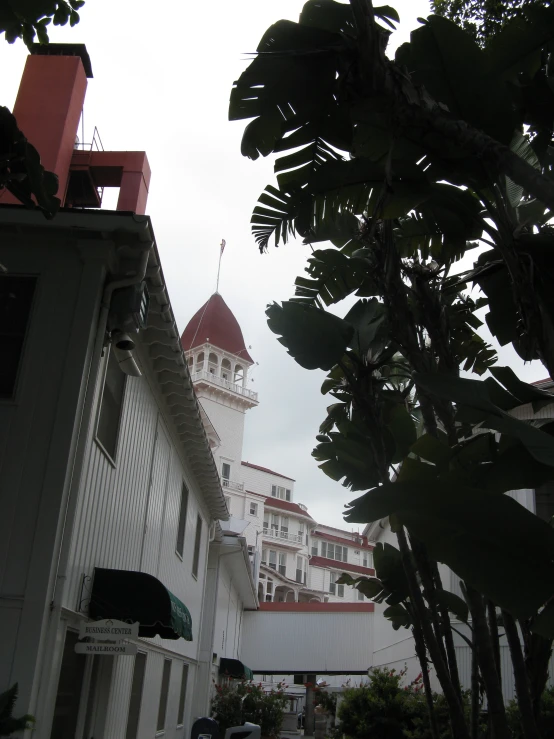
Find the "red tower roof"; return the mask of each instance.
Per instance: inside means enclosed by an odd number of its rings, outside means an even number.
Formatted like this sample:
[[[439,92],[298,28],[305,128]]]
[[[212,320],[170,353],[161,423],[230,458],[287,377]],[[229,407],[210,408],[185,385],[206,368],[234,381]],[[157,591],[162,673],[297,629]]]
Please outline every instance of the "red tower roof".
[[[187,351],[203,344],[208,343],[242,358],[247,362],[254,363],[247,350],[241,329],[235,317],[219,293],[214,293],[209,299],[197,312],[188,323],[181,337],[181,342],[184,350]]]

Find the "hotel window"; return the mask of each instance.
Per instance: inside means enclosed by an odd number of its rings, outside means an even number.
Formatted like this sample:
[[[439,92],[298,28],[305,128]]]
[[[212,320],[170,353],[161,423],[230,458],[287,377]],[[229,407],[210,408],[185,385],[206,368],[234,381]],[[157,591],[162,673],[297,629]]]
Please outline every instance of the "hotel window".
[[[178,715],[178,724],[179,726],[183,725],[184,721],[185,709],[187,686],[188,678],[188,664],[184,663],[183,665],[181,681],[179,700]]]
[[[367,553],[364,552],[363,555],[363,566],[367,568],[369,566],[368,563],[368,557]]]
[[[108,357],[96,434],[97,439],[111,459],[115,461],[117,443],[123,403],[126,376],[121,370],[117,361],[114,350],[110,350]]]
[[[358,591],[358,601],[364,601],[364,597],[363,593],[359,590]]]
[[[230,464],[226,462],[222,462],[222,474],[223,484],[225,487],[225,484],[229,482],[230,478],[231,468]]]
[[[255,516],[257,516],[258,512],[258,504],[256,503],[251,502],[250,505],[249,509],[250,515]]]
[[[330,582],[329,591],[330,593],[339,597],[344,597],[344,584],[337,584],[337,580],[340,578],[340,574],[331,571],[330,576]]]
[[[318,543],[319,542],[316,541],[312,542],[311,551],[311,555],[314,556],[318,556]]]
[[[128,716],[125,739],[136,739],[138,735],[138,729],[144,681],[146,662],[146,654],[142,652],[137,652],[135,658],[131,688],[131,694],[129,703]]]
[[[297,556],[296,569],[296,582],[301,583],[302,583],[303,577],[303,559],[301,556]]]
[[[200,550],[202,530],[202,518],[198,514],[197,519],[194,550],[193,558],[192,571],[193,576],[196,578],[198,577],[198,573],[200,554]]]
[[[275,570],[277,569],[277,555],[276,551],[270,549],[269,554],[269,567]]]
[[[279,516],[275,514],[271,514],[271,529],[275,532],[274,535],[277,535],[277,533],[279,526]]]
[[[284,500],[291,501],[291,490],[280,486],[272,485],[271,488],[271,493],[272,497],[276,497]]]
[[[158,732],[165,730],[166,715],[167,709],[168,696],[172,661],[169,659],[164,660],[162,679],[159,706],[158,710],[157,729]]]
[[[287,538],[288,534],[289,526],[289,517],[287,516],[282,516],[281,518],[280,527],[281,533],[285,535],[283,538]]]
[[[337,544],[333,544],[328,542],[322,541],[322,556],[330,559],[334,559],[340,561],[347,562],[347,547],[343,547]]]
[[[0,367],[0,397],[9,398],[14,395],[32,303],[37,281],[35,277],[8,274],[0,276],[0,354],[1,358]]]
[[[280,574],[286,576],[286,553],[279,553],[279,566],[278,570]]]
[[[185,535],[188,500],[188,489],[184,482],[182,483],[180,509],[176,545],[176,551],[181,557],[183,556]]]
[[[263,529],[266,531],[269,529],[269,515],[268,513],[264,511]]]
[[[262,549],[261,559],[261,563],[265,565],[267,565],[268,561],[267,559],[268,551],[267,549]]]

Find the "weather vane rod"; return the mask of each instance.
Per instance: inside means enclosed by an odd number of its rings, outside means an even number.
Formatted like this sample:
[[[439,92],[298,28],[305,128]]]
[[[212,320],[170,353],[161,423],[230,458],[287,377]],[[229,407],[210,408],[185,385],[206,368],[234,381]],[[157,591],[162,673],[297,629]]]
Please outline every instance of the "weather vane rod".
[[[218,293],[219,282],[220,276],[221,261],[222,257],[226,244],[226,243],[225,239],[222,239],[220,246],[220,253],[218,267],[217,279],[216,286],[216,291],[214,292]]]

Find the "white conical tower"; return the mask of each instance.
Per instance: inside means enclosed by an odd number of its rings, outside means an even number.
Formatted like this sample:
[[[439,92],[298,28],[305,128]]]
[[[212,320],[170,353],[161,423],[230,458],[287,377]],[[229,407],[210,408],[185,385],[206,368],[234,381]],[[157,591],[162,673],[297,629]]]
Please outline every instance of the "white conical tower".
[[[258,405],[257,394],[248,388],[248,372],[254,363],[247,350],[239,324],[220,294],[215,292],[190,320],[181,337],[181,342],[187,358],[195,389],[208,420],[205,424],[216,462],[225,486],[233,490],[240,490],[240,470],[246,410]]]

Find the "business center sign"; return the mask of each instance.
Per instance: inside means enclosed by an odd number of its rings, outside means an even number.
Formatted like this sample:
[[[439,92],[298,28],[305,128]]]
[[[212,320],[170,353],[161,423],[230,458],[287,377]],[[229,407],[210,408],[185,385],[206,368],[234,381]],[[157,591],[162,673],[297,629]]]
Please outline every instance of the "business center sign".
[[[75,652],[79,654],[104,655],[116,656],[121,655],[137,655],[137,645],[125,643],[122,640],[138,638],[139,628],[139,622],[130,624],[119,620],[106,619],[91,622],[81,622],[79,632],[79,639],[86,638],[96,640],[87,642],[78,642],[75,646]]]

